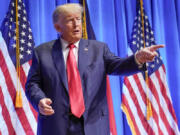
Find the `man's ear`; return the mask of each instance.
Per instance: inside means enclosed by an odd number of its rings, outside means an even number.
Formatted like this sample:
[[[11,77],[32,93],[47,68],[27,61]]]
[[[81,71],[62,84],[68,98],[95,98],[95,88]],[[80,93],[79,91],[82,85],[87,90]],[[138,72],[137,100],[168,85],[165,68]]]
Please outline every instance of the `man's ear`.
[[[58,24],[54,24],[54,26],[57,32],[61,32],[61,29],[59,25]]]

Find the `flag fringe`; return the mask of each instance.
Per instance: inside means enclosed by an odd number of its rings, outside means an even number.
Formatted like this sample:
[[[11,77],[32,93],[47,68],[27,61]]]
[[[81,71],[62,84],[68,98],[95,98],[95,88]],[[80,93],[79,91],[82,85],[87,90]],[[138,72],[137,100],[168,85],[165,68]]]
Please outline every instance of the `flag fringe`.
[[[131,131],[133,135],[136,135],[135,129],[133,123],[133,122],[130,117],[128,110],[124,104],[122,102],[121,107],[121,108],[125,114],[127,119],[128,124],[130,127]]]

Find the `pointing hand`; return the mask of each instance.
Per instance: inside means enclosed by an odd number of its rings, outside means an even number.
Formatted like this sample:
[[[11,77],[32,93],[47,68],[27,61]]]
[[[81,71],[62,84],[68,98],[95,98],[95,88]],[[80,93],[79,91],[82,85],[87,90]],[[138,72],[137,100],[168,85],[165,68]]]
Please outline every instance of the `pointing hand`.
[[[156,51],[157,49],[162,48],[165,46],[163,45],[152,45],[152,46],[144,48],[139,51],[135,54],[135,57],[138,63],[142,64],[148,62],[152,62],[154,60],[155,56],[158,56],[158,53]]]

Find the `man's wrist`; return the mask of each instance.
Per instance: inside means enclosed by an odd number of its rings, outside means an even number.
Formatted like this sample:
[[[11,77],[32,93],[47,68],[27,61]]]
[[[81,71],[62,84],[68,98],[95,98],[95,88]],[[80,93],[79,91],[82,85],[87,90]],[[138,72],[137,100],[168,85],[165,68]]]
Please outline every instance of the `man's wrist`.
[[[137,55],[137,51],[135,54],[135,61],[139,68],[142,68],[144,63],[142,63],[138,60]]]

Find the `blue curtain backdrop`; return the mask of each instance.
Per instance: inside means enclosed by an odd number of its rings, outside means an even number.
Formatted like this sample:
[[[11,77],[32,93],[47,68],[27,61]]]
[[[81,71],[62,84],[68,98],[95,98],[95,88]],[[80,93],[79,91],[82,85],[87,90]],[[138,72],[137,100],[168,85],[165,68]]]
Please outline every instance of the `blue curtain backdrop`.
[[[165,44],[165,48],[160,50],[161,55],[166,68],[169,86],[172,98],[173,104],[179,124],[180,122],[180,68],[180,0],[144,0],[144,7],[147,13],[149,20],[154,31],[156,42],[158,44]],[[136,12],[136,0],[87,0],[91,21],[97,40],[102,41],[108,43],[110,49],[117,55],[123,57],[127,56],[127,49],[128,43],[131,37],[132,27],[134,19]],[[36,46],[44,42],[57,38],[57,34],[53,27],[52,20],[52,13],[56,6],[64,3],[73,2],[78,3],[80,0],[24,0],[28,13],[29,18],[31,25]],[[121,101],[122,83],[122,78],[116,77],[110,77],[111,86],[113,99],[113,103],[115,112],[116,122],[118,135],[131,135],[129,128],[126,123],[126,119],[120,108]],[[10,0],[1,0],[0,9],[0,25],[7,11]]]

